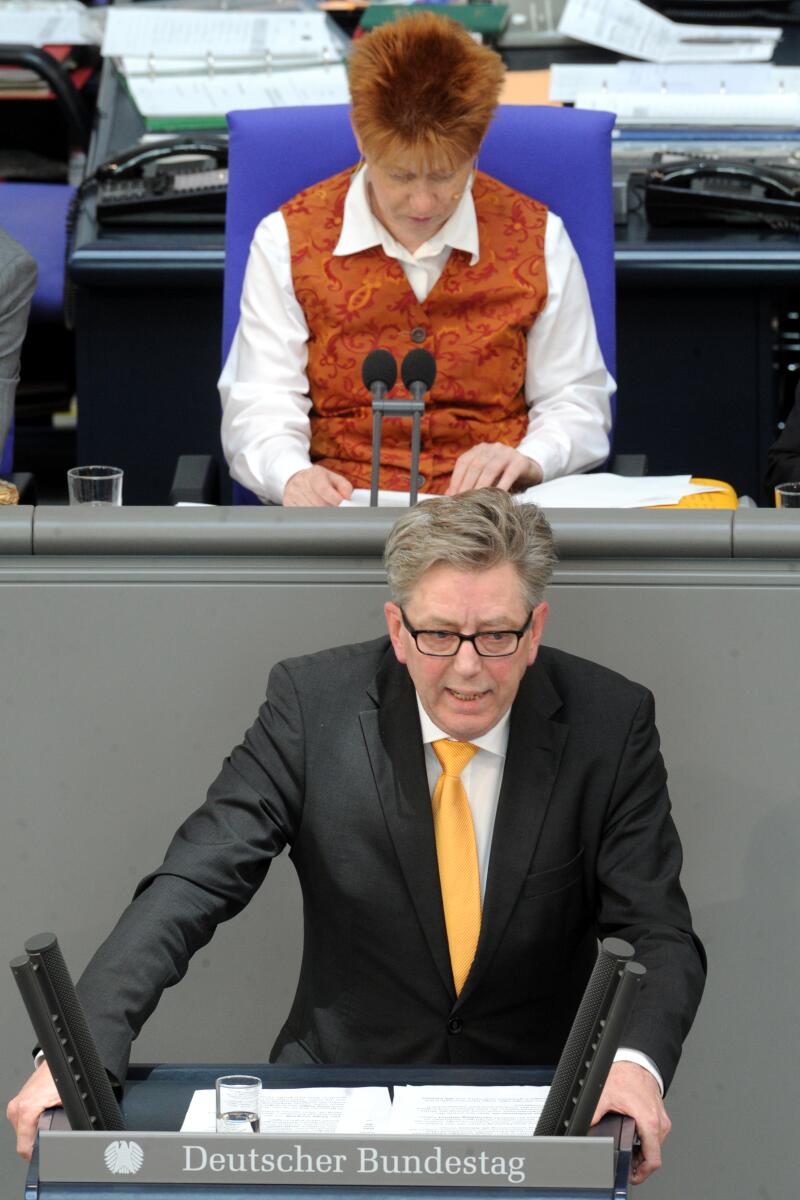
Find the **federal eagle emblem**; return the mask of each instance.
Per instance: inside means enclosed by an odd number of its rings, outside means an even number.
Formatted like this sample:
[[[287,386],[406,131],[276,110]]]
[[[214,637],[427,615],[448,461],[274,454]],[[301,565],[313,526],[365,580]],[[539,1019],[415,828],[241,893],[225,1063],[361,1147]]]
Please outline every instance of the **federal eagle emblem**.
[[[141,1168],[144,1156],[141,1148],[135,1141],[115,1140],[106,1147],[104,1154],[104,1161],[109,1171],[116,1175],[136,1174]]]

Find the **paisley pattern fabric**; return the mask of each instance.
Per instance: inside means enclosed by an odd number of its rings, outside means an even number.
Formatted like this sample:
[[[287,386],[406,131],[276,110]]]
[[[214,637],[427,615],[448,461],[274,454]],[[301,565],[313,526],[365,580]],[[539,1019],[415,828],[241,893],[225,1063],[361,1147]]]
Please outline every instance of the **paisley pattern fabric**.
[[[528,331],[547,300],[547,280],[544,258],[547,207],[478,172],[472,187],[479,232],[480,260],[472,267],[467,252],[452,250],[443,273],[423,303],[418,302],[398,261],[387,257],[379,245],[353,255],[335,256],[351,174],[348,170],[302,192],[281,208],[289,232],[294,290],[309,325],[308,374],[311,400],[311,460],[342,474],[359,488],[371,484],[372,401],[361,380],[361,366],[368,352],[381,346],[394,354],[399,367],[408,351],[421,345],[436,358],[437,376],[421,424],[420,489],[443,494],[458,456],[477,443],[501,441],[516,447],[528,428],[528,411],[524,396]],[[409,490],[411,418],[383,418],[380,487],[392,490]],[[405,398],[407,394],[399,378],[390,398]]]

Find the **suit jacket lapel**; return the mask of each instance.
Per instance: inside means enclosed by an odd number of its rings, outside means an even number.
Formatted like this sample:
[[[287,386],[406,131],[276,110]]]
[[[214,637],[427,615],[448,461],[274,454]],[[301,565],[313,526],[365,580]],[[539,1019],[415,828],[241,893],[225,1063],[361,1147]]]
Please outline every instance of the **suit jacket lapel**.
[[[372,695],[379,707],[360,712],[361,724],[385,820],[417,914],[438,970],[449,993],[455,994],[442,906],[430,798],[415,691],[406,669],[398,664],[390,648],[376,678]]]
[[[524,879],[528,872],[547,812],[569,726],[550,719],[561,705],[561,700],[543,666],[537,661],[524,677],[511,712],[507,753],[493,834],[479,942],[472,968],[459,997],[459,1003],[469,995],[489,966],[515,905]]]

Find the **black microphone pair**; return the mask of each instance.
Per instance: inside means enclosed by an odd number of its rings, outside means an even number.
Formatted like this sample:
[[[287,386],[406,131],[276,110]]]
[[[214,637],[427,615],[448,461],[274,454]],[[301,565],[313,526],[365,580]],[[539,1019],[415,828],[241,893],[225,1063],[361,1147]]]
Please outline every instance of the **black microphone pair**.
[[[370,352],[365,358],[362,368],[362,379],[365,386],[371,393],[374,400],[383,400],[396,383],[398,373],[395,358],[388,350],[380,348]],[[436,363],[432,355],[425,349],[417,348],[407,353],[401,365],[401,376],[404,384],[414,400],[422,401],[425,394],[433,385],[436,375]]]

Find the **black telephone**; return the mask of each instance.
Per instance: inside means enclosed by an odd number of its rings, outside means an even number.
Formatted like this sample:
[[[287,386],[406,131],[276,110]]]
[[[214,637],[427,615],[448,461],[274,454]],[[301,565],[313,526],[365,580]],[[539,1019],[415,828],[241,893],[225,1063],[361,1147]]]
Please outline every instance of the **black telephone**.
[[[766,225],[777,230],[800,232],[800,166],[742,158],[683,157],[667,154],[654,155],[653,164],[645,177],[645,208],[648,220],[652,225],[705,224]]]
[[[226,137],[175,137],[149,145],[138,146],[100,165],[92,178],[96,186],[96,214],[100,223],[121,225],[160,224],[224,224],[228,172],[227,168],[228,150]]]

